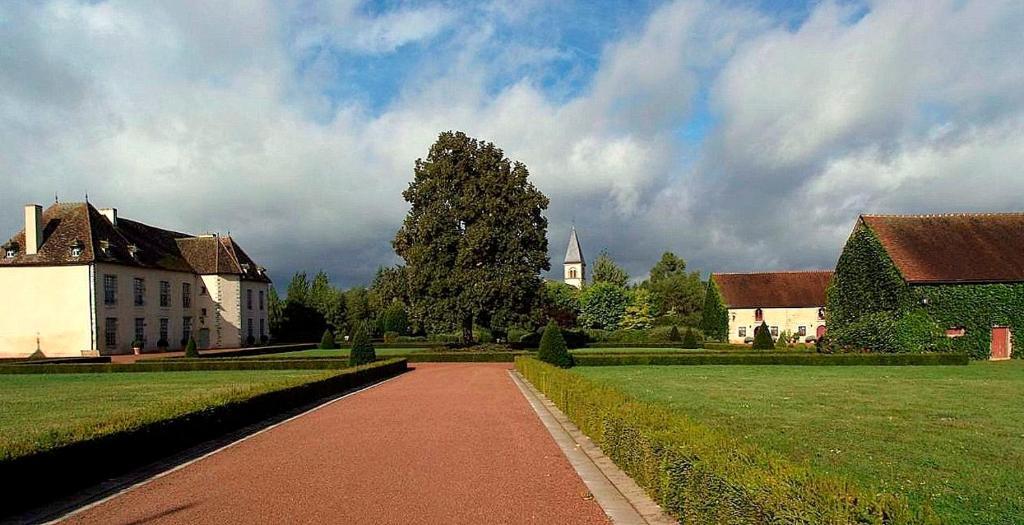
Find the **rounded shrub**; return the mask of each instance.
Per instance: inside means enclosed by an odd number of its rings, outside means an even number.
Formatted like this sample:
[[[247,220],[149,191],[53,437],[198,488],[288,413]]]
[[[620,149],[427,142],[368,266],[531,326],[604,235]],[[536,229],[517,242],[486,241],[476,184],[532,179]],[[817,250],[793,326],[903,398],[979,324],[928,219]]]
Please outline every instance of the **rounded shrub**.
[[[189,338],[185,348],[185,357],[199,357],[199,354],[196,342],[193,338]]]
[[[755,333],[752,348],[762,350],[773,350],[775,347],[775,343],[771,335],[770,330],[765,321],[761,325],[755,328]]]
[[[369,327],[366,322],[362,322],[357,328],[353,336],[353,342],[349,358],[349,362],[350,366],[356,366],[371,363],[376,360],[376,354],[370,338]]]
[[[552,320],[548,324],[541,338],[538,358],[543,361],[562,368],[569,368],[573,366],[573,357],[569,354],[567,345],[557,324]]]
[[[683,348],[691,349],[696,348],[701,348],[701,345],[698,341],[695,333],[692,328],[688,328],[682,340],[682,344]]]
[[[334,335],[328,328],[323,334],[319,346],[320,349],[336,349],[337,346]]]

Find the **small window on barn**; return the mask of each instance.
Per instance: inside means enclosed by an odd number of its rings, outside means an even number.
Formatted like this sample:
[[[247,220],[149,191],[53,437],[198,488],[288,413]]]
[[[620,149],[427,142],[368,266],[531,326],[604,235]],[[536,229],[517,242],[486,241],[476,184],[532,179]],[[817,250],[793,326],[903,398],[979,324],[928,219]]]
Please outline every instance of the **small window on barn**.
[[[954,327],[946,330],[946,336],[950,338],[962,337],[965,335],[966,331],[964,327]]]
[[[779,334],[779,327],[777,326],[773,326],[770,328],[771,334],[772,336],[777,338]]]
[[[807,327],[805,326],[799,326],[798,328],[798,332],[797,332],[799,336],[806,336],[807,334]]]
[[[759,308],[755,310],[755,321],[759,322],[763,321],[763,309]]]
[[[738,327],[738,337],[746,337],[746,327],[744,326],[740,326],[742,327]]]

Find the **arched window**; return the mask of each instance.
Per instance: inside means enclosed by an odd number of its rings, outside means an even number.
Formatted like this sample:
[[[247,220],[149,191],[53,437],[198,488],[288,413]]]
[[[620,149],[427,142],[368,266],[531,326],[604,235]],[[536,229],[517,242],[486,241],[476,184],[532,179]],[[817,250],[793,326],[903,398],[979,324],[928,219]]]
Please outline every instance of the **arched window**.
[[[577,273],[575,268],[571,268],[569,271],[569,277],[573,279],[577,278]]]
[[[764,321],[763,320],[763,309],[759,308],[755,310],[755,321],[760,322]]]

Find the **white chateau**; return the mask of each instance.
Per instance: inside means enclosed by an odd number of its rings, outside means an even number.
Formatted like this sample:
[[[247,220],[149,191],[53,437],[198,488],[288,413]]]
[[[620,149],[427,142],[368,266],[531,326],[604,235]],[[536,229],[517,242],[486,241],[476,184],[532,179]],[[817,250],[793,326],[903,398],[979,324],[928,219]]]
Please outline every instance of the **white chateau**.
[[[570,236],[564,263],[564,282],[581,290],[586,278],[586,265],[575,228],[573,225]]]
[[[131,352],[133,341],[141,341],[144,350],[156,350],[161,341],[171,350],[180,349],[189,338],[194,338],[200,348],[237,347],[269,337],[268,314],[269,276],[230,237],[210,234],[196,236],[157,228],[119,217],[115,208],[98,210],[88,203],[55,203],[44,211],[41,206],[32,204],[24,206],[25,229],[3,244],[0,261],[0,287],[4,300],[0,304],[0,357],[25,357],[40,349],[47,357],[118,354]]]

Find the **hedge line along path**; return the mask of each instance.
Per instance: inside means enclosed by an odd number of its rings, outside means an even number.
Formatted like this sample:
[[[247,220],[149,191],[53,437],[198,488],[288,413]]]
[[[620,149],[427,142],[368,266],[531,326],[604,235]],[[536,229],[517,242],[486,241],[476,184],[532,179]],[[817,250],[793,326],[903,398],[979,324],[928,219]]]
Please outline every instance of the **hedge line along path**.
[[[69,523],[408,523],[605,524],[610,523],[508,375],[509,364],[416,364],[416,370],[286,423],[71,517]]]

